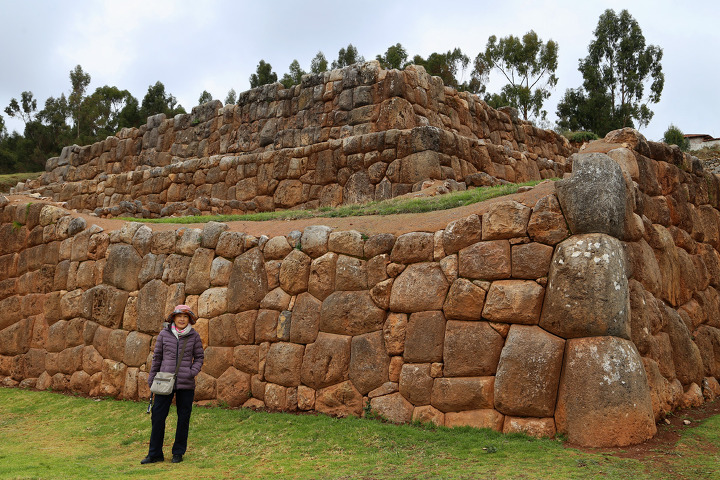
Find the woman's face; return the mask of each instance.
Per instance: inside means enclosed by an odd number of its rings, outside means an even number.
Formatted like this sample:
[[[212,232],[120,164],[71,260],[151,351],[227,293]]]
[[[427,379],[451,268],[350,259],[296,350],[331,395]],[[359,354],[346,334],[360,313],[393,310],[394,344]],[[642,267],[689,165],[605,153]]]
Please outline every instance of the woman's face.
[[[174,317],[174,323],[176,327],[180,330],[186,328],[189,323],[190,319],[189,315],[185,313],[179,313],[181,314],[176,314]]]

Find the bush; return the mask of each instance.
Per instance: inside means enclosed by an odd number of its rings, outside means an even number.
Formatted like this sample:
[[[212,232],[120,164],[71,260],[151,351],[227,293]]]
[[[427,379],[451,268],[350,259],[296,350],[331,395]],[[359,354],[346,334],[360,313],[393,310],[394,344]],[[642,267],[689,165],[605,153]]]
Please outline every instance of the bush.
[[[578,131],[576,132],[567,132],[565,136],[570,142],[577,143],[582,143],[600,139],[594,132],[586,131]]]
[[[671,124],[665,132],[663,138],[663,142],[669,145],[677,145],[683,151],[688,151],[689,147],[689,143],[688,139],[684,136],[683,132],[677,127],[675,125]]]

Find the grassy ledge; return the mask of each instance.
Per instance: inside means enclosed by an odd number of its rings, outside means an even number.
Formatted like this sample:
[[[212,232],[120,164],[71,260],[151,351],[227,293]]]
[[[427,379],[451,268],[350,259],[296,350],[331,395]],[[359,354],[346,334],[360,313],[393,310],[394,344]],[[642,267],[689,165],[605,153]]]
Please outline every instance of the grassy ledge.
[[[473,188],[463,191],[457,191],[442,195],[405,198],[398,198],[359,204],[348,205],[335,208],[325,207],[314,210],[287,210],[239,215],[215,215],[172,217],[156,219],[140,219],[129,217],[119,217],[127,221],[141,221],[145,223],[162,223],[185,224],[210,222],[290,220],[319,217],[330,218],[370,215],[389,215],[407,213],[421,213],[433,211],[450,209],[480,202],[493,198],[516,193],[521,186],[534,186],[542,181],[539,180],[517,184],[507,184],[498,186]]]
[[[43,172],[21,172],[23,173],[4,174],[0,175],[0,193],[5,193],[9,192],[11,187],[15,187],[18,182],[23,182],[32,179],[38,178]]]
[[[559,440],[537,439],[518,434],[503,435],[493,431],[465,427],[452,429],[424,424],[394,425],[375,420],[356,418],[337,419],[321,415],[297,415],[202,407],[196,406],[192,416],[188,451],[182,464],[171,464],[169,460],[176,418],[173,408],[168,419],[165,442],[166,462],[142,467],[138,462],[147,454],[150,426],[145,403],[85,398],[59,394],[0,387],[0,479],[95,479],[156,478],[231,479],[242,478],[265,479],[289,478],[302,479],[546,479],[605,479],[714,478],[720,458],[717,448],[711,454],[706,446],[720,443],[720,416],[712,417],[686,434],[671,451],[656,452],[641,460],[622,458],[600,450],[589,453],[566,447]]]

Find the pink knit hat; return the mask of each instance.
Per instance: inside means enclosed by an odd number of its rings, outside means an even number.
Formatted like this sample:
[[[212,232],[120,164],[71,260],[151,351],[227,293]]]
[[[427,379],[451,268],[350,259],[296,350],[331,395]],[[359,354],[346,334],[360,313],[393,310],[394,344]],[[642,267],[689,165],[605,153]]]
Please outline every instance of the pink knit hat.
[[[186,305],[177,305],[171,314],[170,313],[165,322],[172,323],[175,315],[180,314],[187,314],[190,318],[189,322],[192,326],[196,323],[197,317],[192,311],[190,307]]]

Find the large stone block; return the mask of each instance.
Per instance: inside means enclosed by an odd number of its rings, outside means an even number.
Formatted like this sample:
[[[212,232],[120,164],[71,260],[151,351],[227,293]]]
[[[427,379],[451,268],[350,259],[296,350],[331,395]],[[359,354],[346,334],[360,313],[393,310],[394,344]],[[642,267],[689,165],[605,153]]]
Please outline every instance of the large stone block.
[[[213,287],[204,291],[198,298],[198,315],[203,318],[210,318],[221,315],[227,311],[228,299],[228,287]]]
[[[464,278],[458,278],[451,285],[442,309],[448,319],[465,320],[481,320],[486,295],[486,291]]]
[[[312,261],[308,283],[308,292],[320,300],[324,300],[329,295],[335,291],[335,277],[338,255],[333,252],[328,252]]]
[[[695,336],[695,344],[698,346],[706,376],[720,378],[720,329],[706,325],[701,325],[697,330]]]
[[[371,410],[379,414],[384,418],[394,423],[408,423],[412,420],[414,407],[412,403],[407,400],[399,393],[393,393],[393,394],[377,397],[370,400],[370,404]]]
[[[550,246],[534,242],[532,243],[512,246],[512,277],[519,279],[537,279],[548,275],[550,265],[554,249]]]
[[[625,216],[632,213],[631,208],[628,212],[629,193],[622,170],[618,164],[605,154],[597,153],[573,155],[573,173],[570,178],[556,182],[557,196],[571,231],[574,234],[602,233],[621,239],[625,238]]]
[[[150,350],[150,346],[152,337],[148,335],[136,331],[132,331],[127,335],[125,344],[124,361],[125,364],[132,367],[139,367],[145,363],[146,363]]]
[[[476,243],[464,248],[459,251],[458,266],[460,276],[471,279],[492,280],[511,278],[511,249],[509,241],[505,240],[494,240],[492,241],[484,241]]]
[[[406,264],[420,262],[427,262],[433,260],[433,247],[434,245],[433,234],[425,232],[411,232],[399,236],[396,241],[391,252],[390,257],[391,262]]]
[[[451,320],[447,322],[444,341],[443,354],[444,365],[443,374],[447,377],[470,376],[481,376],[494,375],[496,371],[505,340],[486,322],[478,322],[456,321]]]
[[[255,324],[255,343],[266,342],[274,342],[278,340],[278,321],[280,313],[274,310],[262,309],[258,311]]]
[[[302,364],[301,377],[302,383],[313,388],[318,389],[342,382],[349,378],[349,368],[351,352],[351,337],[324,333],[320,332],[316,341],[306,346]]]
[[[294,343],[308,344],[315,341],[318,334],[320,321],[322,302],[309,293],[305,292],[297,296],[293,310],[290,328],[290,341]]]
[[[13,356],[26,353],[29,349],[32,330],[33,318],[26,318],[0,331],[0,354],[4,355]]]
[[[596,233],[592,234],[574,236],[558,245],[552,261],[540,322],[542,328],[563,338],[611,335],[630,339],[629,293],[625,253],[620,242],[616,239],[604,234]]]
[[[390,298],[390,311],[409,313],[431,310],[441,310],[450,285],[439,264],[432,262],[415,263],[408,266],[393,283]]]
[[[90,319],[101,325],[113,328],[117,328],[121,325],[124,311],[128,298],[128,293],[107,285],[98,285],[86,291],[83,297],[83,302],[90,307]]]
[[[537,324],[543,303],[545,289],[536,282],[527,280],[500,280],[492,283],[486,297],[483,312],[483,317],[493,322],[504,323]]]
[[[103,282],[126,291],[133,291],[138,289],[138,279],[140,271],[142,267],[142,258],[131,245],[121,244],[113,244],[108,248],[107,261],[103,273]]]
[[[443,245],[446,256],[457,252],[464,248],[482,240],[482,224],[480,216],[474,214],[464,218],[449,223],[444,230],[443,235]]]
[[[195,391],[194,400],[196,401],[213,400],[217,398],[217,380],[213,377],[201,371],[195,378]]]
[[[364,245],[362,234],[354,229],[349,231],[335,232],[330,233],[328,243],[329,250],[338,254],[342,254],[355,257],[363,257]]]
[[[504,414],[525,417],[550,417],[554,414],[555,404],[562,366],[565,341],[535,326],[511,325],[500,359],[495,380],[494,396],[496,409]]]
[[[445,426],[450,428],[457,427],[468,426],[481,429],[485,428],[497,431],[502,431],[505,417],[499,412],[493,409],[484,408],[457,412],[449,412],[445,414]]]
[[[406,362],[418,363],[433,362],[438,362],[442,361],[443,355],[443,349],[446,321],[442,311],[429,311],[427,312],[418,312],[410,315],[406,332],[404,353],[403,357]]]
[[[399,392],[414,405],[417,406],[429,405],[431,401],[431,397],[434,381],[431,375],[431,367],[430,363],[418,364],[407,363],[402,366],[399,381]]]
[[[358,391],[364,395],[388,381],[388,369],[390,361],[384,345],[382,330],[370,333],[353,337],[351,344],[351,352],[349,368],[349,378]]]
[[[360,416],[363,408],[363,397],[354,387],[350,381],[346,381],[341,383],[320,389],[316,392],[315,408],[318,412],[340,417],[344,417],[349,415]]]
[[[570,442],[589,447],[620,447],[643,442],[654,435],[656,431],[648,382],[640,355],[629,340],[608,336],[571,339],[567,343],[555,417],[558,431],[567,435]]]
[[[338,291],[327,297],[322,304],[320,322],[320,331],[345,335],[358,335],[378,330],[382,328],[385,318],[385,311],[375,305],[367,291]]]
[[[431,398],[431,404],[436,408],[443,412],[457,412],[466,410],[487,409],[493,409],[493,391],[494,377],[457,377],[453,378],[435,378]]]
[[[427,150],[422,152],[413,153],[403,158],[394,161],[387,167],[386,176],[394,183],[413,184],[428,179],[442,179],[442,170],[440,164],[440,154],[436,151]]]
[[[267,274],[264,265],[264,260],[262,254],[258,248],[252,248],[235,259],[230,277],[227,294],[228,302],[228,311],[235,312],[258,309],[262,300],[268,292]]]
[[[94,346],[90,345],[84,347],[82,354],[82,369],[90,375],[97,373],[102,371],[103,358],[101,354],[96,350]]]
[[[280,285],[288,294],[295,295],[307,291],[310,273],[310,269],[312,260],[309,256],[299,250],[294,249],[283,259],[279,273],[279,279]]]
[[[226,402],[231,407],[239,407],[251,397],[251,393],[250,382],[251,376],[244,372],[238,370],[231,366],[216,380],[217,396],[217,400],[221,402]]]
[[[160,280],[151,280],[138,292],[137,310],[138,314],[137,323],[138,330],[144,333],[155,334],[159,332],[167,313],[165,308],[168,291],[167,285]]]
[[[486,241],[490,240],[507,239],[517,237],[525,237],[528,223],[531,213],[531,209],[513,200],[504,200],[492,204],[487,213],[483,214],[482,221],[482,239]]]
[[[214,251],[206,248],[198,248],[194,253],[190,262],[185,280],[185,290],[187,294],[199,294],[210,287],[210,274],[214,256]]]
[[[173,253],[166,258],[163,264],[163,269],[162,280],[168,284],[179,283],[184,282],[187,277],[188,272],[191,260],[191,257]]]
[[[288,242],[286,237],[281,235],[270,238],[263,247],[263,255],[266,260],[281,260],[292,251],[292,248]]]
[[[302,251],[313,258],[319,257],[328,251],[328,239],[332,229],[329,227],[321,225],[316,225],[314,226],[309,226],[304,229],[301,239],[301,245]]]
[[[678,313],[667,305],[663,305],[663,331],[668,334],[672,351],[672,359],[677,377],[683,385],[689,385],[693,383],[701,384],[704,373],[702,358],[698,347],[692,339],[690,331]]]
[[[202,371],[217,379],[229,368],[233,366],[233,348],[229,347],[216,347],[210,346],[205,349]]]
[[[270,382],[288,387],[300,385],[301,371],[305,346],[292,343],[282,342],[278,342],[271,345],[267,354],[265,368],[265,379]]]
[[[407,314],[401,313],[389,313],[383,327],[383,334],[385,342],[385,348],[389,355],[401,355],[404,350],[408,318]]]
[[[367,262],[361,259],[352,257],[345,255],[339,255],[336,265],[335,284],[336,290],[366,290],[368,287],[368,281]]]
[[[506,434],[511,433],[521,433],[538,438],[551,438],[555,435],[556,431],[554,418],[526,418],[505,416],[502,432]]]
[[[216,346],[232,347],[243,344],[252,344],[254,340],[254,329],[258,311],[254,310],[250,310],[236,314],[226,314],[210,319],[208,327],[209,335],[209,345]]]

